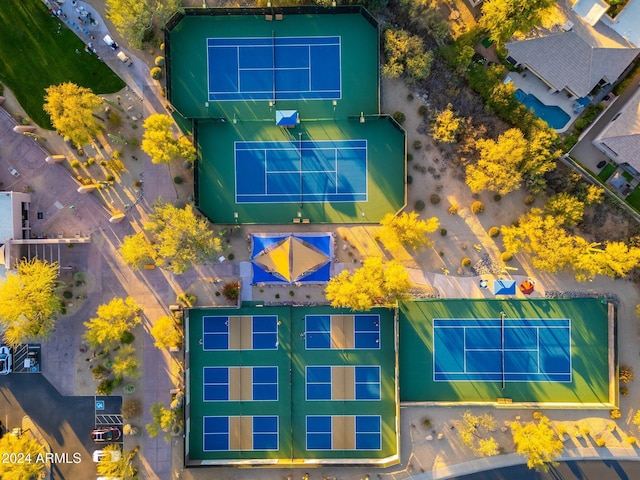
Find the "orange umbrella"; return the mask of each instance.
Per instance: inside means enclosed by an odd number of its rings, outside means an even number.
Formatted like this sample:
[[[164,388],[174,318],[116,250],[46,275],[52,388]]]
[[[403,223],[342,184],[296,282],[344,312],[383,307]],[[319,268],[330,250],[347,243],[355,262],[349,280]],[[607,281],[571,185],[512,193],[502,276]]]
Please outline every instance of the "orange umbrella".
[[[519,288],[522,293],[527,295],[531,294],[534,290],[535,287],[533,283],[528,280],[525,280],[520,286]]]

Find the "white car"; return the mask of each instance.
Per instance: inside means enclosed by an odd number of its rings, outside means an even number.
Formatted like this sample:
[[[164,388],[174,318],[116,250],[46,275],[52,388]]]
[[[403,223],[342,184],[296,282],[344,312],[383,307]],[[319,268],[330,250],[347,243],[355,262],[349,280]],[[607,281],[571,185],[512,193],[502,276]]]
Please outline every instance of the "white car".
[[[104,43],[110,47],[114,50],[118,49],[119,47],[119,45],[113,40],[111,36],[107,34],[103,38]]]
[[[5,375],[9,374],[12,370],[12,357],[10,348],[6,346],[2,346],[0,349],[0,374]]]
[[[119,460],[121,456],[121,452],[118,450],[95,450],[92,455],[93,462],[97,463],[104,459],[108,458],[110,453],[110,461],[115,462]]]

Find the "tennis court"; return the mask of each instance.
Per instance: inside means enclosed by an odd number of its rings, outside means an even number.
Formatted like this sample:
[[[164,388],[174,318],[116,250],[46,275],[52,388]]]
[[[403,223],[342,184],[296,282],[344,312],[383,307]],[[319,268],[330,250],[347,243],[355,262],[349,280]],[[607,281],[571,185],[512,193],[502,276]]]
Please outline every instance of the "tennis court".
[[[276,37],[274,31],[271,37],[233,38],[207,38],[208,97],[209,101],[252,100],[268,100],[339,99],[341,95],[341,67],[340,48],[341,40],[339,36]]]
[[[278,321],[277,316],[261,316],[207,316],[203,318],[202,329],[203,350],[276,350],[278,346]]]
[[[381,466],[397,463],[399,450],[397,431],[398,408],[397,395],[395,328],[393,311],[379,308],[365,315],[352,315],[349,311],[322,306],[244,307],[239,308],[197,308],[188,310],[185,320],[187,370],[186,421],[185,427],[187,465],[268,464],[272,465],[357,463]],[[328,348],[306,349],[308,329],[313,323],[326,339],[329,331],[335,338],[337,326],[352,333],[349,341],[332,342]],[[248,348],[263,343],[251,340],[254,334],[274,335],[278,338],[263,341],[266,349]],[[366,340],[367,345],[355,341],[355,331],[386,341]],[[234,323],[240,325],[241,339],[231,349]]]
[[[402,402],[515,403],[519,402],[572,405],[578,408],[609,408],[616,403],[615,347],[614,310],[607,300],[598,298],[558,299],[474,299],[428,300],[401,302],[399,314],[400,347],[399,351],[400,397]]]
[[[382,445],[381,417],[377,416],[358,415],[352,416],[326,416],[314,415],[306,417],[306,447],[308,451],[317,450],[380,450]]]
[[[544,381],[571,382],[571,323],[569,319],[433,319],[434,351],[434,381],[441,381],[546,382]]]
[[[367,200],[367,140],[343,140],[341,141],[235,142],[236,203],[284,203],[351,202]]]
[[[380,349],[380,319],[379,315],[357,314],[355,315],[306,315],[305,320],[305,346],[307,350],[318,349],[342,349],[346,348],[357,349]]]

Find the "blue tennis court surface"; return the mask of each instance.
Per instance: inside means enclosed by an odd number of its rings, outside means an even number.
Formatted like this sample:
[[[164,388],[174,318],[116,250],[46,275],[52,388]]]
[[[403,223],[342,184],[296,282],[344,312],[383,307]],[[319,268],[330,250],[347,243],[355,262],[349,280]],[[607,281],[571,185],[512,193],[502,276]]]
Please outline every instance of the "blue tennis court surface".
[[[500,319],[433,319],[434,353],[434,381],[496,381],[527,382],[572,382],[571,352],[571,325],[569,319],[504,319],[504,329]]]
[[[367,201],[367,140],[337,140],[335,141],[235,142],[236,203],[306,203]]]
[[[242,349],[263,350],[278,350],[278,316],[254,316],[250,317],[212,316],[204,316],[203,321],[203,350],[238,350]],[[242,329],[243,323],[246,328]]]
[[[331,36],[327,37],[283,37],[261,38],[207,38],[208,79],[208,101],[258,100],[270,100],[337,99],[341,98],[341,54],[340,37]]]
[[[306,416],[307,432],[306,436],[307,450],[381,450],[381,417],[374,415],[340,416],[325,415],[327,416]]]
[[[204,367],[203,376],[204,387],[203,392],[203,401],[278,401],[278,368],[274,366],[261,366],[259,367]]]
[[[351,349],[380,349],[380,316],[360,314],[351,316],[309,315],[305,316],[305,341],[306,349],[332,349],[336,348]],[[344,317],[352,318],[351,325],[345,328]],[[337,343],[335,337],[339,335],[343,337],[343,341]],[[340,323],[335,321],[336,317],[344,320]]]
[[[267,450],[279,450],[278,416],[203,416],[203,451]]]
[[[306,366],[306,397],[307,401],[316,400],[381,400],[381,371],[380,366],[370,365],[366,366]],[[345,376],[345,370],[352,370]]]

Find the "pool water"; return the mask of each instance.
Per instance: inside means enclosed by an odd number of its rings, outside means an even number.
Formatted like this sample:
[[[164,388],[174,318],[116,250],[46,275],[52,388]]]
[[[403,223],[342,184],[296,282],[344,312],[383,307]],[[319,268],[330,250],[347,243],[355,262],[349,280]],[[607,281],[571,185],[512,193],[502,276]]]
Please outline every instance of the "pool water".
[[[533,110],[536,116],[547,122],[550,127],[556,129],[561,129],[568,123],[571,117],[563,110],[557,106],[549,106],[541,102],[537,97],[532,94],[527,94],[520,89],[516,89],[514,95],[517,100],[528,108]]]

